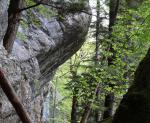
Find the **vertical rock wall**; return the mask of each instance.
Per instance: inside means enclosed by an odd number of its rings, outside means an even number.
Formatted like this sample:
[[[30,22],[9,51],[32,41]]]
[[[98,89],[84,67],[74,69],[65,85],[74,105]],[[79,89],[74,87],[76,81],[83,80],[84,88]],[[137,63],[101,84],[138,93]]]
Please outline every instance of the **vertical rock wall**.
[[[7,0],[0,0],[0,42],[2,42],[3,37],[7,27],[7,19],[8,21],[7,14]]]
[[[7,26],[7,0],[0,0],[0,42],[1,40],[0,49],[0,68],[4,71],[7,78],[14,88],[20,99],[29,113],[34,123],[41,123],[43,120],[43,108],[45,100],[50,90],[51,92],[51,85],[49,82],[52,78],[54,74],[57,67],[63,63],[77,51],[81,46],[85,40],[85,37],[87,33],[90,22],[91,17],[87,14],[82,12],[68,13],[65,15],[63,21],[59,21],[57,17],[54,16],[50,18],[45,18],[40,14],[39,14],[37,9],[31,10],[23,13],[23,20],[29,25],[21,24],[19,28],[17,38],[14,45],[12,54],[8,55],[2,44],[3,34],[4,36]],[[19,123],[20,121],[15,112],[13,108],[7,99],[7,98],[0,88],[0,123]],[[32,22],[30,23],[31,14],[35,15],[34,19],[38,21],[39,25]]]

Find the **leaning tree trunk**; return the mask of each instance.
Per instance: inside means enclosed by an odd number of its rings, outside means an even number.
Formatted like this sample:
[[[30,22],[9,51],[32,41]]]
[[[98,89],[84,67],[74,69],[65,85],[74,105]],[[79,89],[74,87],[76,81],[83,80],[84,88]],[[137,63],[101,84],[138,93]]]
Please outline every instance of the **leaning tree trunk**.
[[[128,94],[125,94],[116,112],[112,123],[149,123],[150,121],[150,48],[147,54],[143,60],[142,60],[137,69],[135,73],[135,78],[133,84],[129,89],[127,93]]]
[[[24,0],[10,0],[10,2],[8,10],[8,25],[6,33],[3,40],[3,44],[6,50],[10,53],[12,49],[14,42],[14,41],[16,37],[17,31],[19,26],[19,22],[21,17],[21,13],[20,10],[24,4]]]
[[[22,122],[23,123],[32,123],[32,122],[28,114],[23,105],[19,99],[10,83],[8,82],[3,73],[1,69],[0,72],[0,86],[6,95],[10,102],[13,106],[15,109],[15,110],[19,117]]]

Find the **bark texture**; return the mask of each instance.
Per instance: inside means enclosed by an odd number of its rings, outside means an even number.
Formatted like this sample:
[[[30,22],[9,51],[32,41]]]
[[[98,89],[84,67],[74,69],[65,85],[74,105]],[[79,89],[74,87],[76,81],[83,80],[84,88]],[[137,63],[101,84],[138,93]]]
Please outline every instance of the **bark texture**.
[[[13,45],[16,38],[17,31],[19,26],[19,22],[21,18],[21,13],[19,11],[22,7],[24,4],[24,0],[10,0],[10,2],[8,10],[8,25],[7,30],[4,37],[3,42],[3,44],[6,50],[10,53],[12,50]]]
[[[77,116],[78,103],[77,97],[76,97],[74,93],[72,101],[72,106],[71,119],[71,123],[77,123],[77,118],[78,114]]]

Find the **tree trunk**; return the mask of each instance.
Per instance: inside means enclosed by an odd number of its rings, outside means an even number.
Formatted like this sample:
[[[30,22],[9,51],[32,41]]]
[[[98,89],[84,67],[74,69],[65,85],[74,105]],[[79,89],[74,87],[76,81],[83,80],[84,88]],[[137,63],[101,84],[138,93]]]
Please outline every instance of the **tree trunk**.
[[[110,93],[108,94],[107,94],[105,98],[105,102],[104,106],[107,108],[104,112],[103,117],[103,119],[106,119],[112,116],[112,110],[113,112],[112,108],[113,110],[114,97],[114,93]]]
[[[100,109],[96,108],[98,109],[95,109],[95,114],[94,112],[95,118],[94,119],[96,123],[99,123],[101,120],[101,115],[100,117],[101,114]],[[98,88],[96,95],[96,101],[99,102],[100,101],[99,97],[100,93],[100,88]],[[100,105],[99,104],[99,106],[100,106]]]
[[[9,53],[11,52],[13,47],[14,41],[15,40],[18,28],[20,19],[21,18],[21,14],[19,10],[21,9],[24,4],[24,0],[10,0],[10,2],[8,10],[8,25],[6,33],[3,40],[3,44],[5,48],[8,52]]]
[[[100,60],[99,48],[100,40],[99,35],[100,37],[100,22],[101,24],[100,15],[100,0],[97,0],[96,11],[97,11],[97,15],[96,19],[97,17],[96,24],[96,37],[95,52],[95,65],[97,65],[99,60]],[[91,112],[92,117],[94,117],[95,122],[98,123],[100,120],[100,116],[99,118],[100,114],[99,109],[96,109],[92,111],[92,114]],[[100,91],[100,88],[98,87],[96,94],[96,101],[97,103],[100,99],[99,98]]]
[[[77,123],[77,114],[78,102],[77,97],[74,95],[73,94],[72,105],[71,118],[71,123]]]
[[[112,30],[113,32],[113,27],[116,21],[117,16],[118,12],[118,11],[120,0],[110,0],[110,2],[109,7],[110,5],[109,9],[110,7],[109,16],[109,33],[111,36]]]
[[[92,101],[89,101],[84,109],[84,110],[80,123],[87,123],[88,119],[92,109],[92,107],[91,107],[95,99],[94,97],[95,97],[99,88],[99,83],[98,83],[96,88],[93,95],[92,93],[91,96]]]
[[[99,43],[100,43],[99,39],[100,29],[99,24],[100,26],[100,0],[97,0],[97,7],[96,5],[97,11],[97,15],[96,19],[97,17],[96,24],[96,39],[95,52],[95,63],[96,65],[99,59]]]
[[[89,103],[85,108],[83,113],[82,118],[80,122],[81,123],[87,123],[91,110],[91,104]]]
[[[119,0],[110,0],[110,6],[109,4],[110,9],[109,14],[109,38],[111,39],[112,37],[113,27],[116,21],[118,11],[119,5]],[[114,94],[115,93],[112,92],[108,93],[105,97],[105,108],[106,110],[104,111],[103,118],[104,119],[108,118],[112,116],[113,105],[114,101]],[[113,62],[115,58],[115,52],[113,48],[112,49],[112,45],[111,43],[109,48],[108,46],[108,51],[112,53],[113,55],[109,57],[108,57],[107,61],[108,59],[108,66],[114,65],[113,64]],[[113,86],[109,81],[109,85],[112,89],[113,87]]]
[[[124,96],[117,110],[116,111],[114,118],[112,123],[149,123],[150,121],[150,48],[147,54],[143,60],[142,60],[137,69],[135,73],[135,77],[134,81],[132,85],[129,89],[128,91]]]
[[[2,71],[0,69],[0,85],[2,89],[8,98],[10,102],[13,106],[15,109],[17,113],[20,118],[20,120],[24,123],[32,123],[32,122],[29,116],[21,102],[17,96],[14,90],[7,80],[6,79]]]

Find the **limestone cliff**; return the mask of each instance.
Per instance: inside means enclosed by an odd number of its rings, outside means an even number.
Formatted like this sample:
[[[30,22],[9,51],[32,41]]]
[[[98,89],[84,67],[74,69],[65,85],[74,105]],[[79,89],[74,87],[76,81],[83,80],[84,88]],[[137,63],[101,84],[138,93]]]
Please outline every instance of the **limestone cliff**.
[[[80,48],[84,41],[87,33],[90,22],[91,17],[87,14],[83,12],[66,13],[62,19],[59,19],[55,16],[47,17],[40,13],[39,9],[35,8],[28,11],[23,12],[23,16],[22,21],[19,28],[17,38],[14,44],[12,54],[8,55],[6,51],[3,46],[3,37],[5,33],[7,26],[7,12],[8,0],[0,0],[0,68],[3,69],[7,78],[11,83],[22,102],[29,113],[34,123],[39,123],[43,122],[43,117],[45,117],[43,111],[45,98],[51,89],[51,85],[49,83],[53,76],[57,67],[63,63],[69,58]],[[0,88],[0,123],[19,123],[20,121],[13,108],[7,99],[7,98]],[[46,11],[47,15],[50,10]],[[52,9],[47,7],[46,7],[46,9]]]

